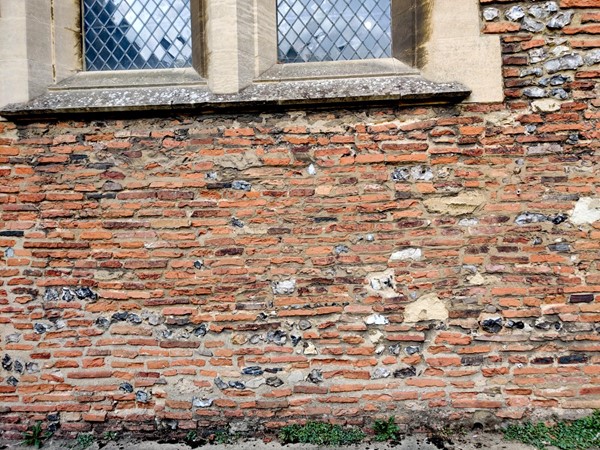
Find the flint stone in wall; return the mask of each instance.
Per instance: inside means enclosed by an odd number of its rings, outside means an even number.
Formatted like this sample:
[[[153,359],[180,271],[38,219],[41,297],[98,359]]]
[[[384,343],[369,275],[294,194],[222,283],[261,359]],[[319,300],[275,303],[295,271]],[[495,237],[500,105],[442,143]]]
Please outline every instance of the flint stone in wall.
[[[150,400],[150,394],[142,390],[140,390],[136,392],[135,397],[137,402],[144,403],[148,403]]]
[[[227,389],[229,387],[228,384],[223,381],[220,377],[216,377],[214,380],[215,386],[220,389],[223,390]]]
[[[293,294],[296,288],[296,280],[292,279],[290,280],[285,280],[277,282],[273,282],[271,286],[273,294],[278,295],[288,295]]]
[[[270,377],[266,379],[266,384],[271,387],[275,387],[276,388],[282,386],[284,383],[280,378],[276,377]]]
[[[459,226],[463,226],[467,227],[476,226],[479,224],[479,220],[475,218],[464,218],[466,219],[461,219],[458,223]]]
[[[244,222],[234,217],[231,220],[231,225],[237,228],[242,228],[245,226]]]
[[[541,68],[537,67],[533,67],[531,68],[527,68],[520,71],[519,76],[520,78],[526,77],[531,75],[540,76],[543,74],[543,70]]]
[[[541,5],[534,5],[528,9],[528,14],[537,19],[545,19],[549,17],[550,13],[547,8]]]
[[[528,155],[545,155],[561,153],[564,151],[563,147],[558,144],[543,143],[533,146],[527,148],[526,153]]]
[[[561,100],[565,100],[569,98],[569,94],[564,89],[560,88],[555,88],[551,90],[550,95],[555,98]]]
[[[213,399],[203,398],[198,398],[194,397],[192,401],[192,406],[195,408],[207,408],[213,405]]]
[[[318,353],[317,349],[314,344],[310,343],[305,343],[304,352],[303,350],[304,355],[317,355]]]
[[[371,376],[372,379],[380,379],[387,378],[391,376],[391,372],[388,369],[384,368],[378,368],[373,371],[373,372]]]
[[[312,326],[313,325],[309,321],[305,319],[301,319],[298,323],[298,328],[303,331],[310,329]]]
[[[481,326],[484,331],[490,333],[499,333],[502,329],[502,319],[500,318],[488,318],[490,319],[486,319],[481,322]]]
[[[395,181],[430,181],[434,178],[434,174],[431,168],[424,166],[418,165],[408,168],[404,167],[395,169],[392,174],[392,179]]]
[[[420,260],[422,256],[422,250],[419,248],[406,248],[408,249],[401,250],[393,253],[390,258],[391,261]]]
[[[540,223],[545,222],[550,220],[550,218],[543,214],[526,212],[518,216],[514,222],[518,225],[525,225],[533,223]]]
[[[66,302],[70,302],[75,300],[75,295],[72,290],[66,287],[64,287],[62,291],[61,299]]]
[[[404,368],[398,369],[393,373],[394,378],[408,378],[416,376],[416,368],[412,366],[409,366]]]
[[[243,180],[236,180],[232,182],[232,188],[235,190],[251,191],[252,187],[250,183]]]
[[[569,54],[558,58],[547,61],[544,66],[548,73],[555,73],[559,71],[566,70],[574,70],[583,65],[584,63],[583,58],[578,54]]]
[[[546,97],[547,94],[545,90],[541,88],[537,87],[533,87],[531,88],[527,88],[523,90],[523,94],[528,97],[531,98],[542,98]]]
[[[545,27],[544,23],[529,17],[524,17],[521,23],[521,29],[524,30],[535,33],[539,32],[545,28]]]
[[[600,49],[595,49],[590,51],[585,54],[584,59],[586,65],[592,65],[596,64],[600,62]]]
[[[57,301],[59,300],[59,296],[58,291],[54,288],[47,288],[45,292],[43,297],[44,301],[50,302]]]
[[[548,58],[548,55],[546,51],[542,48],[537,48],[529,51],[529,62],[533,64],[538,63]]]
[[[369,316],[364,322],[368,325],[385,325],[389,324],[389,320],[384,316],[376,314]]]
[[[52,327],[45,324],[39,323],[35,323],[34,325],[34,329],[35,333],[39,334],[43,334],[50,330],[51,328]]]
[[[497,9],[499,8],[490,7],[489,8],[485,8],[483,12],[483,16],[486,21],[492,21],[498,18],[501,12]]]
[[[6,342],[9,343],[16,343],[20,342],[21,338],[21,334],[17,333],[13,333],[6,336]]]
[[[132,393],[134,389],[132,385],[130,383],[124,382],[119,387],[119,389],[126,393]]]
[[[523,18],[526,14],[524,8],[520,6],[514,6],[512,7],[506,11],[505,16],[508,20],[513,21],[517,21]]]
[[[40,371],[39,366],[37,363],[29,362],[25,364],[25,368],[28,373],[37,373]],[[59,372],[58,372],[59,374],[61,373]]]
[[[574,14],[573,11],[564,11],[557,14],[546,24],[549,29],[563,29],[566,25],[570,24]]]
[[[480,191],[467,191],[453,197],[437,197],[428,199],[424,201],[424,205],[429,212],[434,213],[446,214],[454,216],[458,216],[472,213],[482,205],[485,201],[485,196]]]
[[[313,369],[309,374],[307,377],[307,381],[317,384],[323,382],[323,376],[322,371],[317,369]]]
[[[11,371],[12,370],[13,362],[11,357],[7,354],[5,354],[1,362],[2,368],[7,371]]]
[[[393,269],[386,270],[388,271],[369,274],[367,278],[368,283],[367,290],[371,293],[379,296],[383,298],[393,298],[398,296],[396,289],[395,273]]]
[[[409,355],[411,356],[420,352],[420,347],[416,346],[409,346],[405,348],[405,352]]]

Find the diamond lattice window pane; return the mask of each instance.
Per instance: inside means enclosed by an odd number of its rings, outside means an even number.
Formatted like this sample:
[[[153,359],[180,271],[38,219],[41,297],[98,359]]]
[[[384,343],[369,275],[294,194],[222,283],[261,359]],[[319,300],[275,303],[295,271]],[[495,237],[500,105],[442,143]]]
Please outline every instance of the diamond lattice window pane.
[[[344,60],[391,57],[391,0],[277,0],[278,24],[278,60],[283,63]]]
[[[191,27],[190,0],[84,0],[84,38],[86,71],[171,68],[191,66],[192,58]]]

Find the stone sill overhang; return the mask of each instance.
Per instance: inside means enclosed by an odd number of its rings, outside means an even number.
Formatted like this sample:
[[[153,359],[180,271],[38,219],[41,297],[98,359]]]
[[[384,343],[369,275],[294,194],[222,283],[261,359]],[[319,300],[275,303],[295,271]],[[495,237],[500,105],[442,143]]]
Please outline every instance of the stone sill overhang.
[[[8,105],[0,110],[0,116],[13,120],[34,120],[46,118],[66,118],[84,115],[135,113],[146,116],[151,112],[234,112],[272,109],[362,105],[369,104],[391,104],[396,105],[457,103],[467,98],[471,91],[463,85],[455,82],[441,83],[425,79],[414,70],[396,67],[392,70],[369,73],[358,63],[354,70],[342,77],[334,76],[335,72],[314,77],[303,68],[301,73],[279,68],[254,81],[250,86],[235,94],[217,94],[210,92],[207,82],[193,71],[186,69],[170,71],[167,77],[164,72],[157,74],[144,71],[81,73],[49,88],[46,93],[28,102]]]

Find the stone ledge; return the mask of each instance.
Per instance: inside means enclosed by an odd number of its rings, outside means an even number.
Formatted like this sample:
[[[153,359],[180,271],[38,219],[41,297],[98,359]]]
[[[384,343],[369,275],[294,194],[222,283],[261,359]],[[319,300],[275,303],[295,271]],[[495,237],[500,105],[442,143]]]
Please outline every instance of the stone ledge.
[[[289,81],[312,80],[377,77],[420,75],[418,70],[394,58],[381,58],[379,59],[315,62],[283,64],[276,64],[264,72],[256,81],[260,82],[277,81]]]
[[[406,104],[457,103],[469,96],[470,90],[462,84],[454,82],[446,83],[433,82],[418,76],[390,76],[380,77],[268,82],[257,82],[237,94],[213,94],[203,85],[158,86],[81,89],[70,87],[66,89],[53,88],[43,95],[26,103],[8,105],[0,110],[0,115],[14,120],[19,119],[24,120],[36,118],[88,114],[154,111],[206,111],[244,109],[252,110],[277,107],[347,105],[353,103],[385,103]]]

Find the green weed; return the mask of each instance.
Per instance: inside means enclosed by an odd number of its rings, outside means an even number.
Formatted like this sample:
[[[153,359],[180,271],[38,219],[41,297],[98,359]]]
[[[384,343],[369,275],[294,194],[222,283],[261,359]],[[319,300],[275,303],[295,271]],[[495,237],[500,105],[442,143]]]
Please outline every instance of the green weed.
[[[118,433],[114,431],[106,431],[102,437],[102,440],[106,442],[115,441],[118,439]]]
[[[343,427],[321,422],[309,422],[304,425],[294,425],[284,426],[279,433],[279,438],[284,444],[293,443],[303,443],[321,445],[348,445],[361,442],[365,438],[365,434],[361,430],[351,427]]]
[[[382,419],[375,420],[373,429],[375,433],[375,440],[379,442],[389,441],[398,439],[398,435],[400,431],[399,427],[395,422],[395,418],[392,416],[385,420],[380,420]]]
[[[196,430],[190,430],[186,435],[183,441],[189,445],[191,443],[195,443],[198,438],[198,435]]]
[[[561,421],[552,426],[548,426],[543,423],[526,423],[522,425],[511,425],[506,428],[504,435],[506,439],[518,441],[532,445],[541,450],[545,449],[549,446],[554,446],[562,450],[582,450],[600,446],[600,411],[595,411],[592,415],[584,418],[572,421]]]
[[[81,433],[77,435],[76,443],[74,449],[80,450],[84,450],[93,445],[95,441],[95,437],[93,434],[87,433]]]
[[[38,449],[42,447],[44,442],[52,436],[52,433],[44,430],[42,426],[42,422],[38,421],[35,425],[28,427],[27,431],[23,432],[23,441],[20,443],[23,445],[30,446],[34,446]]]
[[[212,444],[234,444],[238,442],[241,438],[241,434],[237,433],[232,434],[225,430],[219,430],[212,434],[209,438],[209,442]]]

